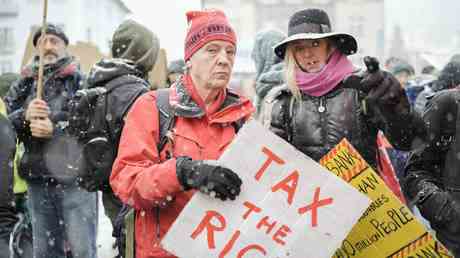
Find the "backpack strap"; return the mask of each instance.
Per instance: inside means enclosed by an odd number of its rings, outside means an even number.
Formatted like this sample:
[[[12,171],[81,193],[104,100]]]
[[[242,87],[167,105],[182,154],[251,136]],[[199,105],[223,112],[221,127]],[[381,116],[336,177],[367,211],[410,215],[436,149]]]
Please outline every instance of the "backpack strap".
[[[168,132],[173,128],[175,124],[176,118],[174,111],[171,106],[169,102],[169,98],[170,88],[162,88],[156,90],[156,102],[157,108],[159,112],[159,142],[157,145],[157,149],[160,153],[168,141]],[[243,118],[239,120],[232,123],[232,125],[235,129],[236,134],[244,123],[245,119]]]
[[[104,106],[104,115],[105,113],[104,120],[108,135],[112,141],[118,138],[113,134],[109,123],[109,119],[106,116],[108,112],[108,103],[107,98],[109,93],[118,88],[122,86],[131,85],[129,84],[137,83],[144,84],[147,88],[149,87],[148,83],[144,80],[127,74],[114,79],[109,82],[104,86],[99,86],[105,89],[105,92],[100,96],[102,100],[97,100],[103,102]],[[128,110],[137,99],[140,95],[144,93],[143,91],[139,91],[136,96],[132,98],[132,100],[128,103],[125,108],[122,112],[123,116],[125,115]]]
[[[157,108],[159,112],[159,141],[157,145],[157,148],[160,153],[166,144],[168,140],[167,133],[173,128],[175,124],[175,115],[173,110],[169,102],[169,98],[170,88],[164,88],[156,90],[156,102]]]

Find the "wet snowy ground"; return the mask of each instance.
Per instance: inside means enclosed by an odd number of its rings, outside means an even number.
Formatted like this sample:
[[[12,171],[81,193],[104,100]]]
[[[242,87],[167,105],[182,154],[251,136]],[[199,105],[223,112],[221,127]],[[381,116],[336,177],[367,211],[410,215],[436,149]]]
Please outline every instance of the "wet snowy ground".
[[[100,192],[98,193],[99,205],[99,216],[98,233],[97,240],[98,254],[98,258],[113,258],[118,252],[114,249],[112,247],[116,240],[112,236],[112,226],[110,221],[108,217],[104,214],[104,210],[102,200],[102,196]]]

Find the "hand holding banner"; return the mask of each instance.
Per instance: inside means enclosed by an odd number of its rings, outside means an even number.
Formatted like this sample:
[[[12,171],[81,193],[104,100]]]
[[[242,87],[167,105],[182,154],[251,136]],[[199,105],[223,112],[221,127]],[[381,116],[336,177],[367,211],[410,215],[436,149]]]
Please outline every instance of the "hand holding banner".
[[[363,212],[369,206],[369,199],[335,176],[287,143],[264,128],[257,121],[250,121],[240,131],[238,135],[219,160],[219,163],[235,171],[243,180],[242,191],[235,202],[223,202],[197,192],[188,204],[162,241],[163,247],[177,256],[185,258],[264,257],[302,257],[329,258],[339,246]]]
[[[444,246],[434,238],[414,216],[410,211],[393,193],[382,180],[345,138],[320,161],[323,166],[373,200],[371,204],[337,251],[334,256],[338,258],[345,257],[392,257],[396,258],[411,257],[452,257]]]

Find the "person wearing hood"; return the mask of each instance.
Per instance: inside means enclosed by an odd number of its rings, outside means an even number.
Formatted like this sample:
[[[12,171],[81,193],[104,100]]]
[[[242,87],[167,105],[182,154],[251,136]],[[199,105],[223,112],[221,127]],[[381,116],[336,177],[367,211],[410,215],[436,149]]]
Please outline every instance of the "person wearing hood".
[[[305,154],[318,161],[345,137],[372,167],[377,168],[376,157],[377,148],[376,143],[377,132],[381,129],[395,147],[409,150],[416,125],[410,121],[418,119],[411,111],[407,98],[399,82],[389,73],[381,70],[358,73],[347,56],[356,53],[358,48],[356,39],[351,35],[343,33],[333,32],[327,12],[320,9],[306,9],[294,13],[290,18],[288,28],[288,36],[274,48],[275,54],[284,59],[287,89],[278,95],[272,109],[270,129]]]
[[[69,41],[63,30],[54,24],[47,24],[44,36],[40,28],[33,34],[33,44],[37,51],[31,63],[22,70],[21,77],[9,90],[5,98],[9,119],[12,123],[20,142],[24,143],[25,151],[20,161],[19,170],[20,175],[28,182],[29,206],[33,223],[33,255],[37,258],[54,257],[65,258],[67,244],[74,257],[96,257],[97,201],[97,193],[89,193],[78,186],[80,179],[79,172],[73,168],[78,167],[78,160],[75,155],[78,150],[77,144],[67,132],[67,127],[69,119],[68,112],[69,101],[80,87],[82,80],[82,74],[76,61],[68,52],[67,47]],[[44,69],[43,96],[37,98],[37,82],[39,66],[38,48],[44,51]]]
[[[138,97],[150,90],[148,75],[155,63],[160,49],[159,40],[155,34],[144,26],[132,20],[126,20],[118,26],[112,37],[111,53],[113,58],[103,59],[94,65],[90,70],[86,84],[87,89],[81,91],[88,92],[102,86],[108,92],[105,99],[107,108],[103,118],[106,122],[107,128],[93,128],[88,137],[83,137],[80,141],[84,144],[83,153],[86,163],[86,172],[89,176],[85,177],[83,186],[89,191],[101,190],[105,213],[110,219],[114,228],[117,215],[122,207],[121,201],[114,195],[109,183],[109,179],[112,165],[115,158],[125,117],[131,106]],[[94,127],[102,126],[94,120]],[[110,155],[107,155],[106,149],[110,150]]]
[[[161,92],[167,92],[168,98],[161,98],[171,106],[169,115],[174,117],[172,128],[166,133],[168,142],[158,150],[160,141],[160,129],[164,127],[160,123],[160,111],[165,112],[157,106],[160,99],[160,91],[154,91],[146,93],[137,99],[128,113],[121,137],[118,154],[113,166],[110,182],[115,194],[124,202],[134,207],[136,213],[135,220],[135,258],[171,258],[176,257],[162,248],[161,241],[192,196],[196,194],[207,194],[222,201],[233,200],[239,195],[242,182],[238,175],[230,169],[218,165],[216,161],[234,138],[240,125],[250,117],[254,109],[250,101],[228,90],[236,54],[237,38],[223,11],[213,9],[200,11],[190,11],[185,14],[189,25],[184,44],[184,59],[186,63],[186,73],[170,87]]]
[[[459,85],[460,81],[460,60],[456,60],[453,56],[451,61],[450,61],[445,65],[441,71],[437,80],[434,84],[432,89],[436,92],[457,87]]]
[[[431,228],[435,230],[437,237],[456,257],[460,257],[460,177],[458,171],[460,164],[459,160],[460,146],[460,104],[460,63],[452,60],[443,69],[436,85],[438,87],[436,92],[429,95],[426,106],[423,112],[423,119],[426,126],[426,140],[424,144],[414,150],[409,157],[405,169],[404,188],[411,201],[418,207],[422,216],[430,222]]]
[[[256,95],[254,101],[256,109],[255,117],[259,116],[262,103],[265,97],[270,90],[276,86],[283,84],[283,60],[273,53],[273,47],[284,39],[286,35],[282,32],[274,29],[269,29],[257,33],[251,56],[255,64],[256,71],[255,88]]]

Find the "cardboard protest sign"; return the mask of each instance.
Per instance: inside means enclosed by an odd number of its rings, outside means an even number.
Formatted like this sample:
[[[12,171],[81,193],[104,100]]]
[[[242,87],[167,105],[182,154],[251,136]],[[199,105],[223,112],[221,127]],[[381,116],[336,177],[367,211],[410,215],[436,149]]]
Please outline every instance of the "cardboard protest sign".
[[[243,180],[242,191],[237,200],[223,202],[202,193],[195,194],[172,226],[162,242],[162,247],[180,258],[268,257],[313,258],[331,257],[370,203],[368,198],[281,139],[270,132],[253,119],[240,129],[238,135],[220,158],[219,163],[235,171]]]
[[[383,181],[352,146],[345,138],[319,162],[330,171],[350,184],[362,193],[367,195],[373,202],[366,211],[336,252],[334,257],[361,257],[365,258],[374,257],[452,257],[444,246],[436,240],[414,216],[409,210],[392,192]]]
[[[168,87],[167,82],[167,76],[168,72],[167,65],[168,65],[166,51],[164,48],[160,49],[154,66],[150,72],[149,75],[149,81],[151,85],[151,88],[154,89],[164,88]]]

